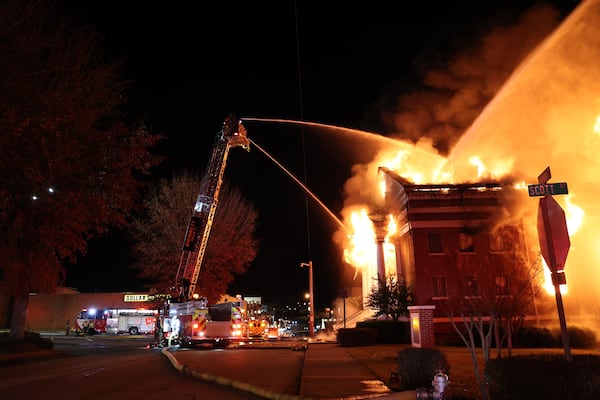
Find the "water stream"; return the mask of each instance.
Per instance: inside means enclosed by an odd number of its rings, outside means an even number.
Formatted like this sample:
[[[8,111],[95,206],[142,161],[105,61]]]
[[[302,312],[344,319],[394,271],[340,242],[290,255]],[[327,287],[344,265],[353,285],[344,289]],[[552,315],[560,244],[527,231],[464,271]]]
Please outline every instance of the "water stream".
[[[251,139],[248,139],[254,147],[260,151],[272,161],[301,187],[312,199],[316,201],[319,206],[342,228],[346,231],[348,231],[348,229],[342,222],[321,200],[302,182],[296,177],[283,165],[279,162],[264,149]]]
[[[351,134],[362,139],[366,139],[370,141],[377,141],[381,146],[390,145],[397,146],[401,144],[398,140],[387,137],[376,133],[334,125],[305,121],[285,119],[259,118],[244,117],[240,119],[243,121],[255,121],[260,122],[281,123],[297,125],[308,127],[316,127],[331,131],[342,131],[340,132]]]

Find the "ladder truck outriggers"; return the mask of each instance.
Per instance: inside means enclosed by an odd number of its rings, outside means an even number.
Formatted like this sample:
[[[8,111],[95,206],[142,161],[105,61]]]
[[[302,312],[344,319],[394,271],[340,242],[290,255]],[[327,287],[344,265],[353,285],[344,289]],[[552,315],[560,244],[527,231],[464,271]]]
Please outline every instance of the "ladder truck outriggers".
[[[234,147],[241,147],[248,152],[250,142],[241,121],[230,115],[225,120],[215,139],[209,161],[201,183],[200,192],[194,207],[184,240],[179,266],[177,272],[175,286],[178,291],[178,301],[169,305],[169,314],[171,326],[179,326],[174,333],[183,347],[205,344],[211,344],[215,346],[223,346],[232,341],[247,336],[245,325],[246,311],[245,302],[240,298],[233,302],[225,303],[209,307],[205,298],[201,298],[195,291],[218,202],[218,198],[229,151]]]

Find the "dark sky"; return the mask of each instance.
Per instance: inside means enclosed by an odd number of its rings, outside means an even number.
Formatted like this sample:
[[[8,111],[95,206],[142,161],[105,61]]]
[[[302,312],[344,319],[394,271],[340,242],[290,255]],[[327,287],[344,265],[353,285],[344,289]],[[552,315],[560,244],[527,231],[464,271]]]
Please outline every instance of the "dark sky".
[[[506,22],[537,2],[533,1],[379,1],[361,2],[273,1],[165,2],[98,0],[62,0],[65,10],[103,35],[106,55],[125,60],[124,77],[132,81],[130,103],[133,111],[148,121],[153,130],[168,135],[167,152],[171,158],[160,171],[164,176],[188,167],[200,173],[205,169],[213,140],[227,114],[233,113],[241,117],[303,120],[388,134],[378,111],[382,100],[419,84],[418,71],[429,63],[439,63],[448,54],[479,39],[487,25]],[[314,264],[315,302],[327,304],[346,283],[353,270],[341,262],[341,253],[330,238],[338,225],[310,198],[307,215],[304,191],[260,151],[232,149],[224,177],[238,186],[259,211],[258,234],[262,242],[258,256],[247,275],[237,280],[231,292],[260,296],[283,295],[298,296],[308,290],[308,273],[298,265],[311,259]],[[301,128],[290,123],[246,122],[249,137],[304,181],[303,158],[306,162],[306,184],[337,217],[343,205],[343,186],[352,165],[369,160],[370,152],[356,150],[363,145],[352,135],[343,136],[327,129]],[[137,281],[126,272],[125,244],[118,232],[105,239],[92,241],[89,253],[71,273],[68,283],[83,291],[138,290]],[[566,0],[552,2],[563,14],[573,9],[579,2]]]

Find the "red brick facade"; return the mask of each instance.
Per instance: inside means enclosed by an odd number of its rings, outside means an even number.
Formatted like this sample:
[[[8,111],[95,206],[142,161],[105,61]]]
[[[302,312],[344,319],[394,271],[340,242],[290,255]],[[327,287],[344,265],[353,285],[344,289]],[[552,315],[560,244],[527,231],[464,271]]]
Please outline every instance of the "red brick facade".
[[[517,281],[523,281],[528,270],[526,254],[529,250],[525,246],[521,227],[511,219],[503,198],[504,188],[498,183],[479,183],[456,185],[418,185],[411,183],[387,169],[380,168],[386,187],[386,211],[394,216],[398,226],[398,232],[395,238],[397,275],[402,278],[412,290],[416,305],[436,306],[431,310],[431,316],[420,315],[419,325],[423,336],[423,325],[429,317],[437,324],[448,323],[448,306],[450,301],[462,301],[484,297],[495,298],[509,295],[509,288],[514,288]],[[422,336],[421,345],[434,345]]]

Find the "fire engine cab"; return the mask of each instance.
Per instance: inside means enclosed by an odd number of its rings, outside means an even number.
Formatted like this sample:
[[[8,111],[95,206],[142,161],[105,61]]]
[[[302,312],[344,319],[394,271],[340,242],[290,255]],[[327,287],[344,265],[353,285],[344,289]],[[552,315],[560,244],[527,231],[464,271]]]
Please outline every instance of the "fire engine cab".
[[[94,308],[89,309],[85,308],[76,316],[76,326],[75,328],[76,332],[82,333],[86,335],[92,335],[98,333],[103,333],[107,332],[107,321],[110,315],[106,310],[98,310]]]

